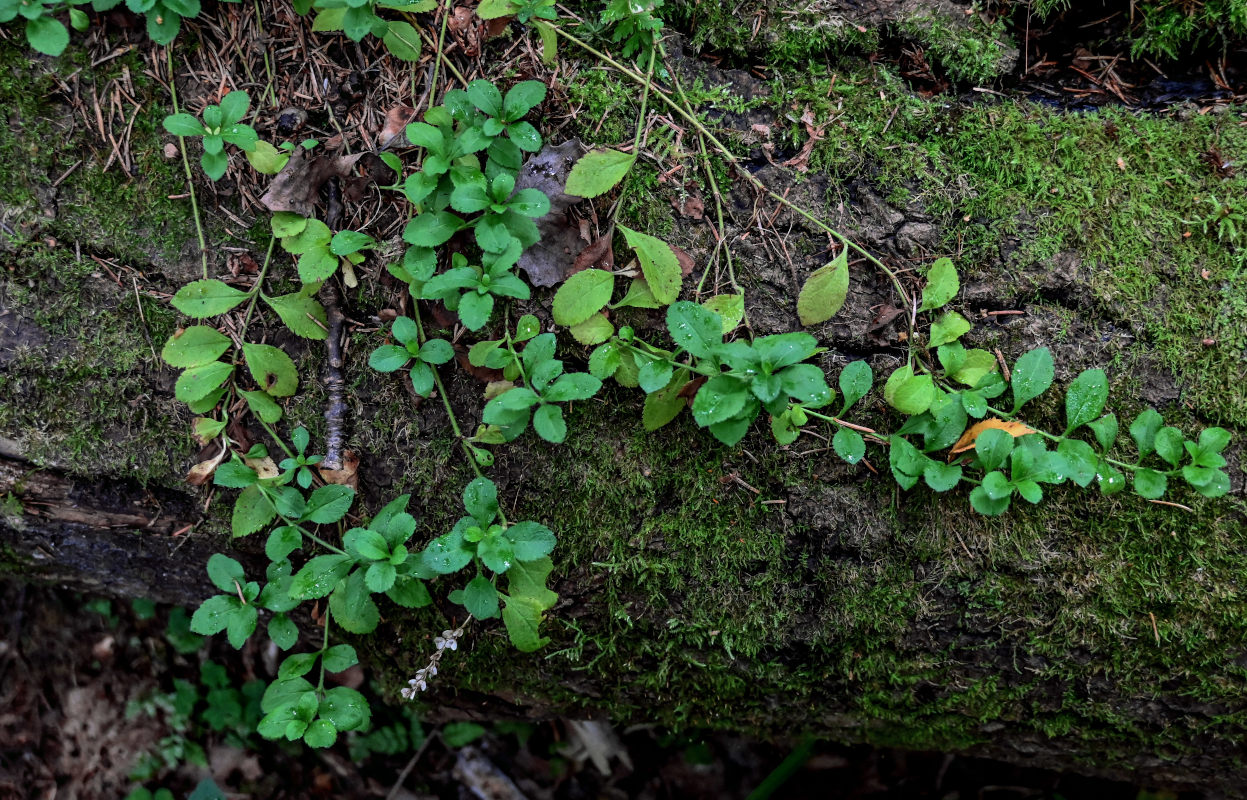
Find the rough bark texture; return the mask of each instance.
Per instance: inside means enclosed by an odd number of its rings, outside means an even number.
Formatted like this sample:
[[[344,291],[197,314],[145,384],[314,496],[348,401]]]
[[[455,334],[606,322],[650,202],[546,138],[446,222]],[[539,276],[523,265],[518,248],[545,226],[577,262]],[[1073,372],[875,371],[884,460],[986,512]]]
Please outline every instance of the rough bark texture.
[[[1215,423],[1232,429],[1231,496],[1213,502],[1178,492],[1190,511],[1061,487],[1042,503],[990,521],[968,511],[965,493],[897,492],[877,451],[869,469],[844,465],[814,436],[779,449],[761,423],[739,448],[722,448],[685,416],[652,435],[639,428],[640,394],[616,386],[570,413],[568,443],[556,448],[529,437],[497,450],[492,475],[511,519],[541,519],[559,534],[550,647],[534,657],[513,652],[496,625],[471,627],[465,650],[446,659],[430,702],[477,716],[592,712],[623,721],[728,728],[780,739],[802,729],[843,740],[958,751],[1238,796],[1247,776],[1240,752],[1247,723],[1241,438],[1246,431],[1242,353],[1247,307],[1241,245],[1199,232],[1181,237],[1192,194],[1243,192],[1243,178],[1212,178],[1198,154],[1211,141],[1227,152],[1247,152],[1239,108],[1145,118],[1118,111],[1082,118],[984,97],[922,99],[885,69],[848,59],[834,87],[787,73],[768,85],[744,71],[712,71],[689,53],[674,68],[752,104],[706,101],[760,178],[889,260],[911,283],[936,255],[957,256],[964,285],[955,307],[976,323],[967,340],[1012,360],[1035,345],[1054,350],[1061,387],[1085,367],[1107,366],[1122,427],[1148,404],[1188,432]],[[136,184],[102,169],[108,153],[62,98],[0,84],[0,105],[13,108],[0,153],[13,181],[0,194],[0,221],[15,232],[0,249],[0,436],[6,437],[0,468],[0,566],[20,578],[188,605],[213,592],[202,569],[210,552],[231,551],[258,577],[263,572],[262,537],[228,541],[229,491],[192,491],[181,478],[197,458],[185,432],[190,419],[155,353],[180,321],[163,300],[199,272],[186,210],[157,199],[180,193],[176,165],[161,156],[159,88],[142,85],[151,103],[132,145],[148,176]],[[459,517],[459,492],[470,476],[439,403],[417,403],[398,381],[368,371],[365,356],[380,338],[347,325],[348,448],[361,456],[361,518],[408,491],[423,542]],[[737,183],[722,189],[752,333],[796,330],[795,296],[806,276],[827,261],[828,239]],[[830,350],[819,357],[831,377],[851,358],[867,358],[881,377],[903,362],[904,315],[883,278],[857,262],[845,310],[813,331]],[[430,653],[430,637],[463,612],[436,586],[437,606],[413,614],[389,605],[379,632],[356,643],[369,665],[394,692]],[[690,163],[687,186],[660,184],[650,164],[624,219],[665,235],[695,256],[699,277],[715,240],[706,222],[667,211],[688,190],[712,199]],[[587,111],[566,135],[628,129],[633,87],[586,73],[562,89]],[[305,425],[323,441],[323,351],[270,325],[267,336],[294,356],[304,381],[281,426]],[[342,311],[365,328],[403,297],[374,262]],[[443,369],[452,402],[470,431],[480,415],[481,383],[452,364]],[[88,152],[89,163],[57,182],[74,159],[29,150],[43,125]],[[615,320],[661,338],[662,312],[622,310]],[[853,420],[893,431],[900,423],[875,396]],[[799,119],[807,106],[819,131],[805,175],[788,166],[812,133]],[[1056,392],[1027,421],[1059,429],[1064,415]],[[10,47],[0,67],[21,66],[34,86],[53,84]],[[224,216],[209,214],[212,243],[230,242]],[[520,307],[549,321],[549,291]],[[729,290],[725,268],[712,269],[707,293]],[[231,271],[222,251],[213,249],[215,275]],[[587,352],[566,339],[566,359],[583,359]]]

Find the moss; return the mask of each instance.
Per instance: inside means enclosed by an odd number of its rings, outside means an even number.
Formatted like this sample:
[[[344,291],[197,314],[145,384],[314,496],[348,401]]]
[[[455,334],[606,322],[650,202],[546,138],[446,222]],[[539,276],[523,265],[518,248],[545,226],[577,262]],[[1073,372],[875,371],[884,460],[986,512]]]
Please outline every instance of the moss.
[[[988,83],[1010,70],[1016,55],[1016,48],[1011,41],[1002,18],[990,23],[986,22],[978,15],[972,15],[966,25],[955,24],[945,16],[928,13],[920,13],[901,19],[896,25],[898,32],[922,45],[937,64],[943,68],[953,80],[977,84]]]
[[[1247,36],[1247,3],[1243,0],[1203,0],[1199,2],[1179,3],[1166,0],[1141,0],[1130,5],[1129,22],[1123,37],[1129,45],[1132,58],[1164,58],[1177,59],[1203,47],[1224,52]],[[1031,9],[1038,20],[1051,20],[1059,17],[1070,8],[1069,0],[1038,0]]]

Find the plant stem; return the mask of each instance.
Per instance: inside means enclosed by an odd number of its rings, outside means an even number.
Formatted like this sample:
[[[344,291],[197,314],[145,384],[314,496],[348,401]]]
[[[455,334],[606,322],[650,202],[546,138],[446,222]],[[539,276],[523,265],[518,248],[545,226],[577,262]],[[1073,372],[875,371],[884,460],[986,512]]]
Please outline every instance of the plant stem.
[[[262,293],[262,284],[271,263],[271,258],[274,248],[276,240],[276,236],[272,234],[268,247],[264,261],[252,291],[252,296],[243,323],[240,334],[240,338],[244,338],[258,298]]]
[[[271,426],[262,419],[257,416],[256,419],[285,453],[289,458],[295,458],[295,454],[280,437]]]
[[[331,613],[326,613],[324,620],[324,632],[322,646],[322,657],[320,660],[320,671],[317,692],[323,692],[324,686],[325,670],[323,654],[328,648],[329,632]]]
[[[204,234],[191,170],[185,144],[184,137],[178,136],[178,142],[185,173],[201,255],[202,279],[208,279],[208,259]],[[172,49],[169,45],[166,49],[166,59],[169,76],[169,85],[173,110],[175,114],[179,112],[172,56]]]
[[[646,117],[655,59],[655,49],[651,48],[648,68],[644,79],[642,99],[638,116],[636,121],[633,148],[633,163],[639,158]],[[622,208],[627,192],[626,185],[618,199],[611,217],[611,227],[615,225]]]

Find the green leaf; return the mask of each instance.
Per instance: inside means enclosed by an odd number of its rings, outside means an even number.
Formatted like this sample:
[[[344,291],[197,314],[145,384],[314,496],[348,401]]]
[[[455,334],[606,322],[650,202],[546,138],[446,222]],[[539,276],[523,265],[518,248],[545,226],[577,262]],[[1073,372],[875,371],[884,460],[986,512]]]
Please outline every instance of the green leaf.
[[[619,183],[632,167],[635,162],[635,155],[612,150],[594,150],[582,156],[572,167],[564,191],[568,195],[587,198],[593,198],[605,193]]]
[[[317,285],[307,286],[295,293],[274,297],[263,296],[264,301],[277,313],[285,326],[298,336],[313,340],[323,340],[327,338],[327,315],[322,305],[311,296],[316,291]]]
[[[911,416],[920,414],[927,410],[935,399],[937,392],[933,379],[930,375],[912,375],[912,369],[911,374],[894,385],[890,376],[888,383],[892,388],[889,404],[902,413]],[[888,389],[885,385],[885,394]]]
[[[1015,439],[1009,432],[996,428],[990,428],[981,432],[975,440],[975,451],[984,470],[991,471],[999,469],[1012,451],[1015,445]]]
[[[206,176],[215,181],[223,177],[228,167],[228,158],[221,150],[210,151],[208,143],[214,141],[217,148],[223,147],[220,138],[209,135],[204,138],[205,150],[201,157],[201,166]]]
[[[1046,346],[1026,352],[1015,364],[1011,381],[1014,403],[1012,413],[1016,414],[1025,403],[1041,394],[1049,388],[1053,380],[1055,372],[1052,353]]]
[[[363,634],[373,632],[380,620],[380,614],[365,582],[364,570],[358,569],[349,574],[329,595],[329,608],[337,624],[350,633]]]
[[[202,136],[205,132],[204,125],[194,116],[184,113],[177,113],[166,116],[163,122],[163,126],[168,133],[183,137]]]
[[[954,311],[943,313],[931,326],[929,347],[935,347],[948,344],[956,341],[971,329],[972,325],[965,317]]]
[[[1057,452],[1063,462],[1062,474],[1079,486],[1085,488],[1095,479],[1099,463],[1099,459],[1091,445],[1086,442],[1074,439],[1065,439],[1058,445]]]
[[[207,571],[210,581],[221,591],[231,595],[235,594],[246,582],[243,568],[239,562],[221,553],[215,553],[210,556],[207,565]]]
[[[951,259],[941,258],[935,261],[927,273],[927,284],[922,291],[922,304],[919,311],[928,311],[942,307],[954,298],[959,290],[960,286],[958,273]]]
[[[565,402],[588,399],[597,393],[601,387],[601,381],[593,376],[586,373],[570,373],[561,376],[543,392],[542,399],[548,402]]]
[[[235,502],[232,514],[231,527],[232,535],[236,538],[248,535],[266,527],[276,516],[276,508],[258,485],[251,485],[244,489]]]
[[[1141,459],[1155,450],[1155,441],[1157,433],[1163,426],[1163,420],[1160,414],[1153,408],[1149,408],[1141,412],[1130,425],[1129,432],[1136,444]]]
[[[456,232],[462,228],[463,222],[460,218],[446,211],[430,211],[421,214],[410,221],[404,229],[403,239],[410,244],[428,247],[437,247],[449,240]]]
[[[667,386],[671,380],[674,372],[674,364],[669,361],[656,359],[647,362],[641,366],[638,372],[638,379],[641,389],[648,394],[655,392]]]
[[[702,303],[704,307],[719,315],[722,321],[722,328],[725,335],[738,327],[743,320],[745,311],[743,294],[723,294],[711,297]]]
[[[998,471],[991,471],[986,474],[982,481],[981,487],[990,499],[997,500],[1008,498],[1014,492],[1014,487],[1003,473]]]
[[[274,346],[249,343],[244,343],[243,348],[244,359],[252,376],[264,391],[270,395],[282,397],[294,395],[298,386],[297,372],[293,362],[285,352]]]
[[[455,749],[462,747],[480,738],[486,733],[486,729],[478,724],[470,722],[454,722],[444,725],[441,731],[441,737],[446,746]]]
[[[833,449],[840,458],[850,464],[855,464],[861,461],[865,454],[865,443],[863,438],[858,432],[840,426],[834,435],[832,441]]]
[[[318,524],[331,524],[343,518],[349,510],[354,500],[355,492],[351,487],[342,485],[331,484],[316,488],[308,498],[306,507],[301,520]]]
[[[256,171],[265,175],[277,175],[283,169],[290,158],[290,154],[279,149],[267,141],[257,141],[253,149],[245,152],[246,159]]]
[[[515,558],[521,561],[534,561],[547,555],[552,551],[556,543],[556,538],[553,532],[545,526],[535,522],[525,521],[510,526],[504,531],[504,535],[511,541]]]
[[[477,16],[484,20],[495,19],[506,16],[512,16],[517,12],[518,8],[512,0],[482,0],[476,9]]]
[[[247,92],[235,90],[228,93],[221,101],[219,106],[221,111],[223,125],[231,125],[239,122],[245,118],[250,106],[250,98]]]
[[[1184,450],[1183,445],[1184,438],[1180,430],[1171,426],[1161,428],[1155,435],[1154,441],[1155,449],[1158,455],[1173,467],[1177,467],[1181,461]]]
[[[498,593],[492,582],[483,576],[478,575],[467,584],[463,591],[463,604],[468,612],[479,619],[489,619],[499,616],[499,602]]]
[[[1115,415],[1110,413],[1090,423],[1089,426],[1104,452],[1110,450],[1114,443],[1118,434],[1119,426]]]
[[[1228,430],[1218,427],[1210,427],[1201,431],[1198,443],[1199,449],[1207,454],[1219,454],[1226,448],[1231,440],[1231,435]]]
[[[667,313],[667,327],[672,338],[678,346],[698,358],[710,358],[723,341],[722,323],[718,315],[694,302],[680,301],[671,305]]]
[[[368,589],[373,592],[386,592],[394,586],[397,575],[396,568],[387,561],[377,561],[368,566],[364,577],[365,583]]]
[[[419,608],[431,605],[432,599],[423,582],[414,578],[400,576],[393,587],[386,592],[387,597],[397,604],[406,608]]]
[[[32,48],[41,53],[51,56],[58,56],[63,53],[69,42],[69,33],[63,24],[49,16],[40,16],[26,21],[26,37]]]
[[[985,376],[998,370],[997,358],[991,353],[981,349],[970,349],[965,352],[963,362],[951,377],[955,380],[972,388],[976,387]]]
[[[502,117],[510,123],[521,118],[545,99],[547,92],[547,88],[544,83],[534,80],[518,82],[507,92],[502,104]]]
[[[256,628],[258,621],[258,613],[254,606],[240,604],[234,611],[228,620],[226,630],[227,638],[230,644],[236,649],[240,649]]]
[[[579,324],[571,326],[569,331],[575,340],[581,344],[588,346],[599,344],[606,341],[613,335],[615,328],[603,312],[598,312]]]
[[[220,465],[214,474],[214,484],[230,488],[245,488],[257,482],[258,478],[257,472],[236,459]]]
[[[233,614],[240,604],[236,596],[224,595],[216,595],[205,600],[195,611],[190,621],[190,631],[209,637],[226,629]]]
[[[283,525],[273,529],[270,533],[265,546],[265,554],[272,562],[279,562],[287,558],[295,550],[302,546],[302,535],[300,529],[294,526]]]
[[[347,552],[367,560],[380,560],[387,559],[390,554],[389,544],[384,536],[379,532],[366,528],[351,528],[343,538],[343,545]]]
[[[375,240],[370,236],[360,232],[349,230],[342,230],[333,235],[330,244],[330,250],[334,255],[343,256],[351,254],[375,245]]]
[[[511,542],[501,533],[491,533],[481,540],[478,545],[477,554],[483,563],[490,569],[500,574],[505,573],[516,560]]]
[[[339,731],[361,730],[368,727],[370,720],[370,709],[367,699],[359,692],[344,685],[326,691],[319,705],[318,712],[321,718],[330,721]],[[329,658],[328,650],[325,658]]]
[[[552,404],[543,404],[533,413],[532,422],[534,429],[541,438],[549,442],[556,444],[562,443],[566,439],[567,428],[563,413],[562,408]]]
[[[1147,499],[1157,499],[1163,496],[1167,489],[1167,478],[1165,474],[1151,469],[1139,469],[1134,474],[1134,488],[1136,493]]]
[[[613,291],[614,277],[610,272],[596,269],[586,269],[571,276],[560,286],[553,300],[552,312],[555,322],[560,325],[571,326],[583,323],[608,304]]]
[[[962,391],[960,394],[962,405],[968,415],[977,419],[981,419],[986,415],[988,408],[986,399],[976,392],[966,391]]]
[[[637,254],[642,272],[655,299],[664,304],[673,303],[678,297],[682,283],[682,272],[677,258],[671,247],[661,240],[647,234],[635,231],[621,224],[617,226],[624,235],[627,243]]]
[[[468,513],[481,525],[487,525],[495,519],[499,509],[496,484],[488,478],[478,477],[471,481],[465,488],[463,492],[463,498],[464,506]]]
[[[328,554],[311,558],[294,577],[289,591],[293,598],[303,600],[323,598],[330,593],[350,569],[354,562],[350,556],[335,554]]]
[[[750,397],[746,384],[739,379],[725,374],[712,377],[698,390],[692,405],[692,412],[697,423],[704,427],[730,419],[742,411]]]
[[[507,573],[509,598],[503,611],[503,619],[513,645],[523,652],[532,652],[544,646],[549,640],[538,633],[543,611],[552,608],[559,596],[545,588],[545,582],[554,566],[548,557],[528,562],[517,562]]]
[[[276,212],[271,216],[270,224],[273,235],[284,240],[292,237],[296,237],[308,227],[309,222],[307,218],[293,212]],[[283,240],[283,250],[286,244]]]
[[[1066,415],[1067,421],[1066,436],[1075,429],[1097,418],[1102,412],[1108,396],[1108,383],[1106,375],[1102,369],[1089,369],[1082,372],[1069,386],[1066,396]]]
[[[927,485],[935,492],[945,492],[954,488],[959,482],[962,476],[962,469],[959,465],[936,462],[927,466],[923,473],[923,478]]]
[[[986,516],[999,516],[1009,509],[1010,502],[1010,496],[999,499],[992,499],[981,486],[973,489],[970,494],[970,502],[975,511]]]
[[[500,91],[488,80],[478,79],[469,83],[466,90],[469,100],[481,111],[489,117],[501,117],[503,98]]]
[[[842,247],[841,252],[833,260],[810,275],[800,290],[797,302],[798,315],[802,325],[810,326],[822,323],[832,318],[842,307],[847,296],[849,282],[848,247]]]
[[[230,378],[234,369],[233,365],[225,362],[214,361],[207,364],[187,369],[178,378],[175,384],[175,396],[179,401],[190,403],[204,398]]]
[[[231,344],[228,337],[205,325],[191,325],[188,329],[177,329],[166,343],[160,354],[168,365],[183,368],[211,363],[221,357]]]
[[[181,288],[174,296],[171,302],[176,309],[193,318],[205,318],[225,313],[238,305],[250,296],[250,294],[231,287],[217,279],[196,280]]]
[[[678,393],[687,385],[689,373],[682,368],[665,387],[648,395],[644,403],[642,420],[645,430],[652,432],[672,421],[687,405],[687,400]]]
[[[422,46],[421,39],[415,28],[407,22],[399,21],[388,21],[388,31],[383,38],[383,42],[388,51],[397,58],[404,61],[417,61],[420,57]]]
[[[317,719],[309,724],[303,736],[303,741],[311,748],[327,748],[332,746],[337,738],[337,729],[330,721],[322,719]]]
[[[654,309],[660,308],[663,304],[655,299],[647,283],[643,277],[638,277],[633,280],[624,296],[618,303],[614,304],[612,308],[632,307]]]
[[[371,369],[385,373],[393,372],[407,365],[412,356],[406,347],[395,345],[382,345],[376,349],[369,355],[368,364]]]
[[[838,384],[844,399],[842,414],[864,397],[872,389],[874,379],[873,372],[868,362],[864,360],[858,360],[850,363],[844,367],[838,378]]]
[[[274,614],[269,622],[267,629],[269,638],[282,650],[288,650],[296,644],[298,639],[298,628],[285,612]]]
[[[296,266],[300,280],[305,284],[320,283],[332,276],[339,266],[339,258],[332,253],[327,247],[318,246],[305,252],[298,258]]]

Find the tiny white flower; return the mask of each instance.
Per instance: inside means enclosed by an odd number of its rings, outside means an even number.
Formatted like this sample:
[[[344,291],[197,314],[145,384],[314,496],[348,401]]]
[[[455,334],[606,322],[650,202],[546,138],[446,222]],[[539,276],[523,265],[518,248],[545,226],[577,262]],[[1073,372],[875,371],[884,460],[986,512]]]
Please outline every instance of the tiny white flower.
[[[437,672],[437,669],[435,665],[431,665],[427,668],[429,677],[436,676]]]

